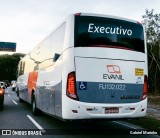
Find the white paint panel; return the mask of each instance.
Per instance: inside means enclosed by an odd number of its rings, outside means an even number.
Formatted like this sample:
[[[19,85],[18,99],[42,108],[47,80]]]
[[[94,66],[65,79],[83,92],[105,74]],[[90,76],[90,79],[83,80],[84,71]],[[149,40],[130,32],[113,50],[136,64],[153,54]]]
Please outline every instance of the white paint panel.
[[[145,62],[128,61],[120,60],[103,59],[93,58],[75,57],[76,71],[76,80],[79,81],[97,82],[101,82],[120,83],[135,83],[137,82],[137,78],[139,77],[140,80],[142,80],[138,82],[142,84],[144,79],[144,75],[138,76],[135,75],[135,70],[136,68],[143,69],[144,72]]]

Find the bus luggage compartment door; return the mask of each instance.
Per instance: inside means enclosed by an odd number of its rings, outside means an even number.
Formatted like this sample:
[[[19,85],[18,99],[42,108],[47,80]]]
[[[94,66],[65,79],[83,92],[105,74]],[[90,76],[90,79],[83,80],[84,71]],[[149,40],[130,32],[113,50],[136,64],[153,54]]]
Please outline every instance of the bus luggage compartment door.
[[[141,62],[136,61],[107,59],[97,58],[96,58],[75,57],[76,78],[77,96],[78,94],[79,101],[91,103],[133,103],[141,101],[142,93],[143,93],[144,75],[144,68],[145,62],[141,61]]]

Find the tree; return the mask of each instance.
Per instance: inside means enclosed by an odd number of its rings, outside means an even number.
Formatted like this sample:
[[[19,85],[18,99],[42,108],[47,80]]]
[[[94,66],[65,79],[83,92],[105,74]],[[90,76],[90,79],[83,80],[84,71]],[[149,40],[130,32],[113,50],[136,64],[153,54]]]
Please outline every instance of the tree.
[[[154,94],[158,94],[156,93],[160,92],[160,84],[159,86],[160,78],[160,14],[154,14],[154,10],[152,9],[150,12],[147,8],[146,13],[146,15],[143,15],[143,20],[142,22],[145,28],[147,40],[148,58],[149,76],[149,81],[148,79],[149,87],[149,91],[153,93]]]
[[[4,55],[0,55],[0,78],[1,82],[3,80],[7,80],[11,81],[12,80],[16,80],[17,78],[17,67],[19,62],[22,57],[24,57],[24,54],[20,53],[15,53],[17,54],[10,55],[6,54]]]

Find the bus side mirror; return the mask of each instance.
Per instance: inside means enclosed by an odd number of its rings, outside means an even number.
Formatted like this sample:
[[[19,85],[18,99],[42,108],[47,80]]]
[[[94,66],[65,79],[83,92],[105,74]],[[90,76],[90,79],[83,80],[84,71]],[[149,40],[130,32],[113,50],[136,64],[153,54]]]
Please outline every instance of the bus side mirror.
[[[60,56],[60,54],[56,53],[55,54],[53,58],[53,60],[55,63]]]

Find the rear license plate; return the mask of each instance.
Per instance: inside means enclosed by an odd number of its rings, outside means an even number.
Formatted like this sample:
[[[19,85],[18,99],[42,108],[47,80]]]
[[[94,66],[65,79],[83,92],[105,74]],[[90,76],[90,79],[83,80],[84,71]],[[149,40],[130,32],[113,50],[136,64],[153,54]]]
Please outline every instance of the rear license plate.
[[[108,107],[110,108],[105,108],[105,114],[110,114],[119,113],[119,108],[117,107]]]

